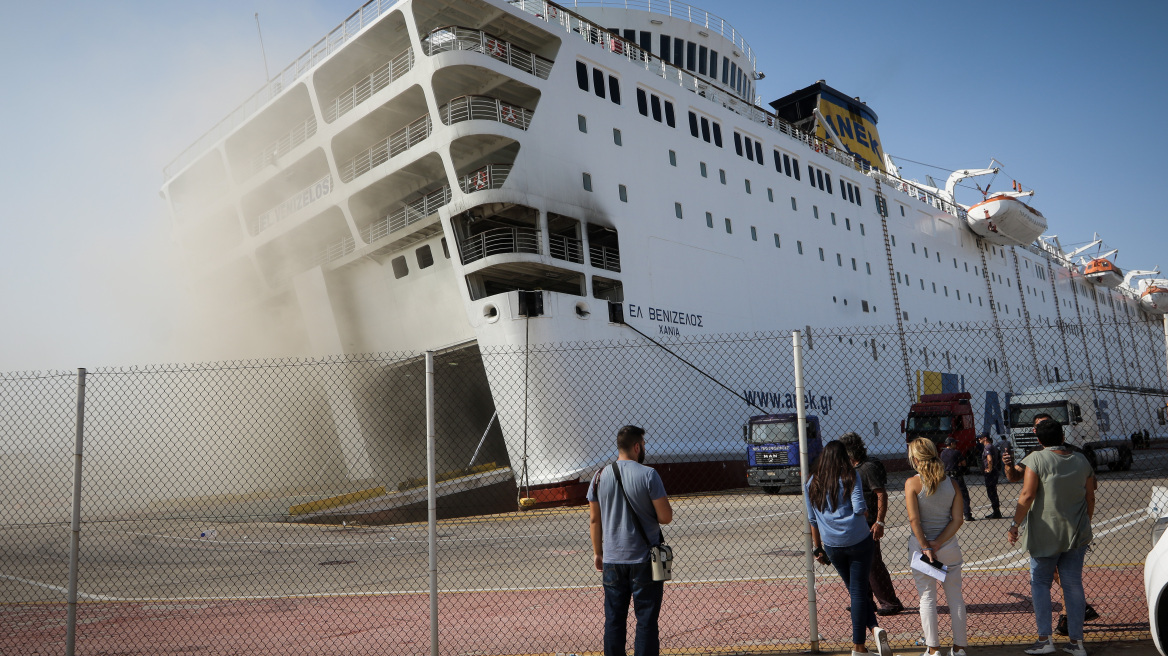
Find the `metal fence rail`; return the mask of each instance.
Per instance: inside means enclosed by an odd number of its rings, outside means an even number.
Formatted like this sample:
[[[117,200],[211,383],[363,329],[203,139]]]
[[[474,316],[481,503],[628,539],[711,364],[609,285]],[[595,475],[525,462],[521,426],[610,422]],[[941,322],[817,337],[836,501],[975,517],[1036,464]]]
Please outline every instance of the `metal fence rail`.
[[[412,49],[407,48],[368,76],[363,78],[351,87],[338,95],[333,101],[325,105],[323,109],[326,122],[331,123],[374,95],[411,70],[415,62]]]
[[[469,51],[485,54],[514,67],[547,80],[554,62],[529,52],[507,41],[485,32],[468,28],[454,26],[434,29],[423,41],[427,54],[432,56],[443,52],[456,51]]]
[[[959,439],[984,431],[1025,445],[1027,416],[1009,414],[1010,403],[1042,385],[1086,384],[1075,435],[1090,427],[1097,461],[1098,498],[1084,576],[1087,598],[1100,616],[1086,625],[1087,641],[1149,637],[1141,576],[1154,517],[1168,497],[1168,390],[1164,330],[1158,323],[1106,321],[1060,325],[929,323],[908,326],[902,335],[896,326],[804,327],[798,367],[790,332],[661,336],[638,332],[654,324],[694,325],[685,317],[658,315],[621,330],[619,341],[453,347],[433,354],[399,353],[100,369],[85,372],[82,392],[75,372],[0,373],[0,597],[0,653],[62,654],[72,624],[78,653],[426,653],[434,623],[439,654],[600,652],[604,605],[600,575],[593,570],[586,509],[577,504],[592,474],[615,458],[615,431],[626,422],[647,428],[648,461],[664,479],[676,517],[665,534],[676,550],[675,579],[667,584],[661,620],[662,646],[675,654],[800,652],[822,634],[822,647],[843,648],[849,636],[846,592],[831,567],[807,568],[802,497],[747,485],[748,455],[742,427],[753,414],[804,412],[818,422],[824,441],[855,430],[889,472],[883,556],[904,612],[879,618],[898,650],[912,649],[921,635],[917,593],[908,565],[903,421],[910,420],[921,395],[969,392],[972,414]],[[1027,554],[1004,540],[1009,520],[983,519],[992,510],[977,451],[965,482],[975,520],[959,530],[971,644],[1014,642],[1035,634]],[[77,528],[76,623],[68,622],[73,465],[80,398],[84,398],[84,442]],[[1002,513],[1012,512],[1020,485],[999,483]]]

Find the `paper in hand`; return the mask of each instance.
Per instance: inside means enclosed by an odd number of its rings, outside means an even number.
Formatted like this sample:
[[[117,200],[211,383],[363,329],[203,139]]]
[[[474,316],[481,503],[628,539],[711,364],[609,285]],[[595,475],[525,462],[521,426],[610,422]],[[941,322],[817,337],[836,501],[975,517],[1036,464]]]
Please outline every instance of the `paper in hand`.
[[[914,550],[910,564],[911,569],[920,572],[941,582],[945,581],[947,574],[947,566],[924,559],[922,552]]]

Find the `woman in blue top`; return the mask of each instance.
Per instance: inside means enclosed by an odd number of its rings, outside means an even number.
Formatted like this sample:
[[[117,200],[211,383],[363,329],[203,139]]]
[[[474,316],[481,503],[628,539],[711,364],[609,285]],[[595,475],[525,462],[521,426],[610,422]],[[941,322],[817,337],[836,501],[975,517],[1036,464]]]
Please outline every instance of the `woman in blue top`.
[[[861,483],[841,442],[830,441],[811,467],[811,474],[805,489],[805,498],[815,557],[822,564],[833,564],[849,591],[851,603],[853,655],[869,653],[865,645],[866,630],[871,628],[880,656],[892,656],[886,633],[878,624],[869,583],[869,575],[874,545],[866,520],[866,507]]]

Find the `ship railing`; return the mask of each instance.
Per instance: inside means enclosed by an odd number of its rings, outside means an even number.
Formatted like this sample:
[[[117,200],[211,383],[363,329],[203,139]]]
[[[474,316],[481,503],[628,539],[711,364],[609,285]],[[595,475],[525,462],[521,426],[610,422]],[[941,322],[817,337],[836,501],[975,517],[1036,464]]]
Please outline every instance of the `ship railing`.
[[[245,175],[245,179],[255,175],[267,165],[276,163],[278,159],[316,134],[317,125],[315,116],[309,116],[307,119],[273,142],[262,148],[258,154],[250,159]]]
[[[184,150],[163,169],[164,180],[168,180],[184,167],[192,162],[256,112],[269,101],[291,86],[324,59],[335,52],[367,26],[374,22],[395,5],[399,0],[371,0],[352,14],[268,82],[223,119]]]
[[[590,247],[590,262],[592,267],[617,272],[621,271],[619,250],[611,247],[599,246],[594,245]]]
[[[325,176],[310,184],[277,205],[255,217],[250,223],[250,228],[253,234],[257,234],[275,225],[296,212],[325,196],[332,192],[332,181],[331,174],[326,174]]]
[[[419,196],[361,230],[361,236],[366,244],[371,244],[393,233],[426,219],[451,200],[451,191],[449,186],[445,186]],[[314,265],[323,265],[353,253],[357,245],[351,235],[331,243],[318,250],[314,261]]]
[[[429,115],[427,114],[370,147],[348,161],[338,169],[342,180],[347,183],[400,154],[429,137],[432,132],[432,125]]]
[[[540,254],[540,230],[529,228],[512,227],[508,228],[495,228],[462,240],[460,244],[463,263],[465,265],[493,255],[518,253],[533,254]]]
[[[505,182],[512,168],[510,164],[490,164],[459,178],[460,187],[464,193],[501,188]]]
[[[488,96],[475,96],[469,95],[456,98],[439,108],[439,115],[445,124],[450,125],[460,122],[471,120],[491,120],[515,126],[523,130],[527,130],[531,122],[532,111]]]
[[[557,235],[553,234],[549,236],[549,253],[552,258],[583,264],[582,240],[564,235]]]
[[[449,26],[433,30],[423,41],[425,52],[432,56],[443,52],[456,51],[470,51],[484,54],[543,79],[548,79],[554,62],[534,54],[494,35],[478,30],[456,26]]]
[[[323,108],[326,122],[331,123],[374,95],[411,70],[415,63],[414,55],[412,49],[407,48],[388,62],[340,94]]]

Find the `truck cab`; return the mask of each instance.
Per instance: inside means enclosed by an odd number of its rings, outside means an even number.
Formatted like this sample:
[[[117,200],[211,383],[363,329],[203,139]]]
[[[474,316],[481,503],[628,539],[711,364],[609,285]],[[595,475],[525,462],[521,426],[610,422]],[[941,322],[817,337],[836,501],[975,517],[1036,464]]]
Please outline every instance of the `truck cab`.
[[[1041,448],[1035,435],[1034,418],[1044,413],[1064,427],[1065,443],[1084,454],[1094,469],[1105,463],[1112,470],[1130,470],[1133,458],[1131,441],[1122,435],[1110,435],[1105,433],[1097,411],[1099,391],[1086,383],[1071,382],[1027,388],[1011,398],[1007,412],[1010,439],[1014,448],[1027,454]]]
[[[788,413],[753,416],[743,428],[744,437],[747,447],[747,482],[749,486],[762,487],[767,494],[777,494],[781,492],[798,492],[800,488],[800,452],[798,430],[798,415]],[[809,463],[815,459],[822,450],[822,445],[818,417],[806,416],[806,429]]]
[[[939,451],[944,448],[945,441],[951,437],[956,439],[958,448],[966,457],[967,464],[979,462],[980,448],[976,442],[970,392],[923,395],[910,408],[907,419],[902,423],[901,427],[906,436],[906,444],[922,437],[932,440]]]

